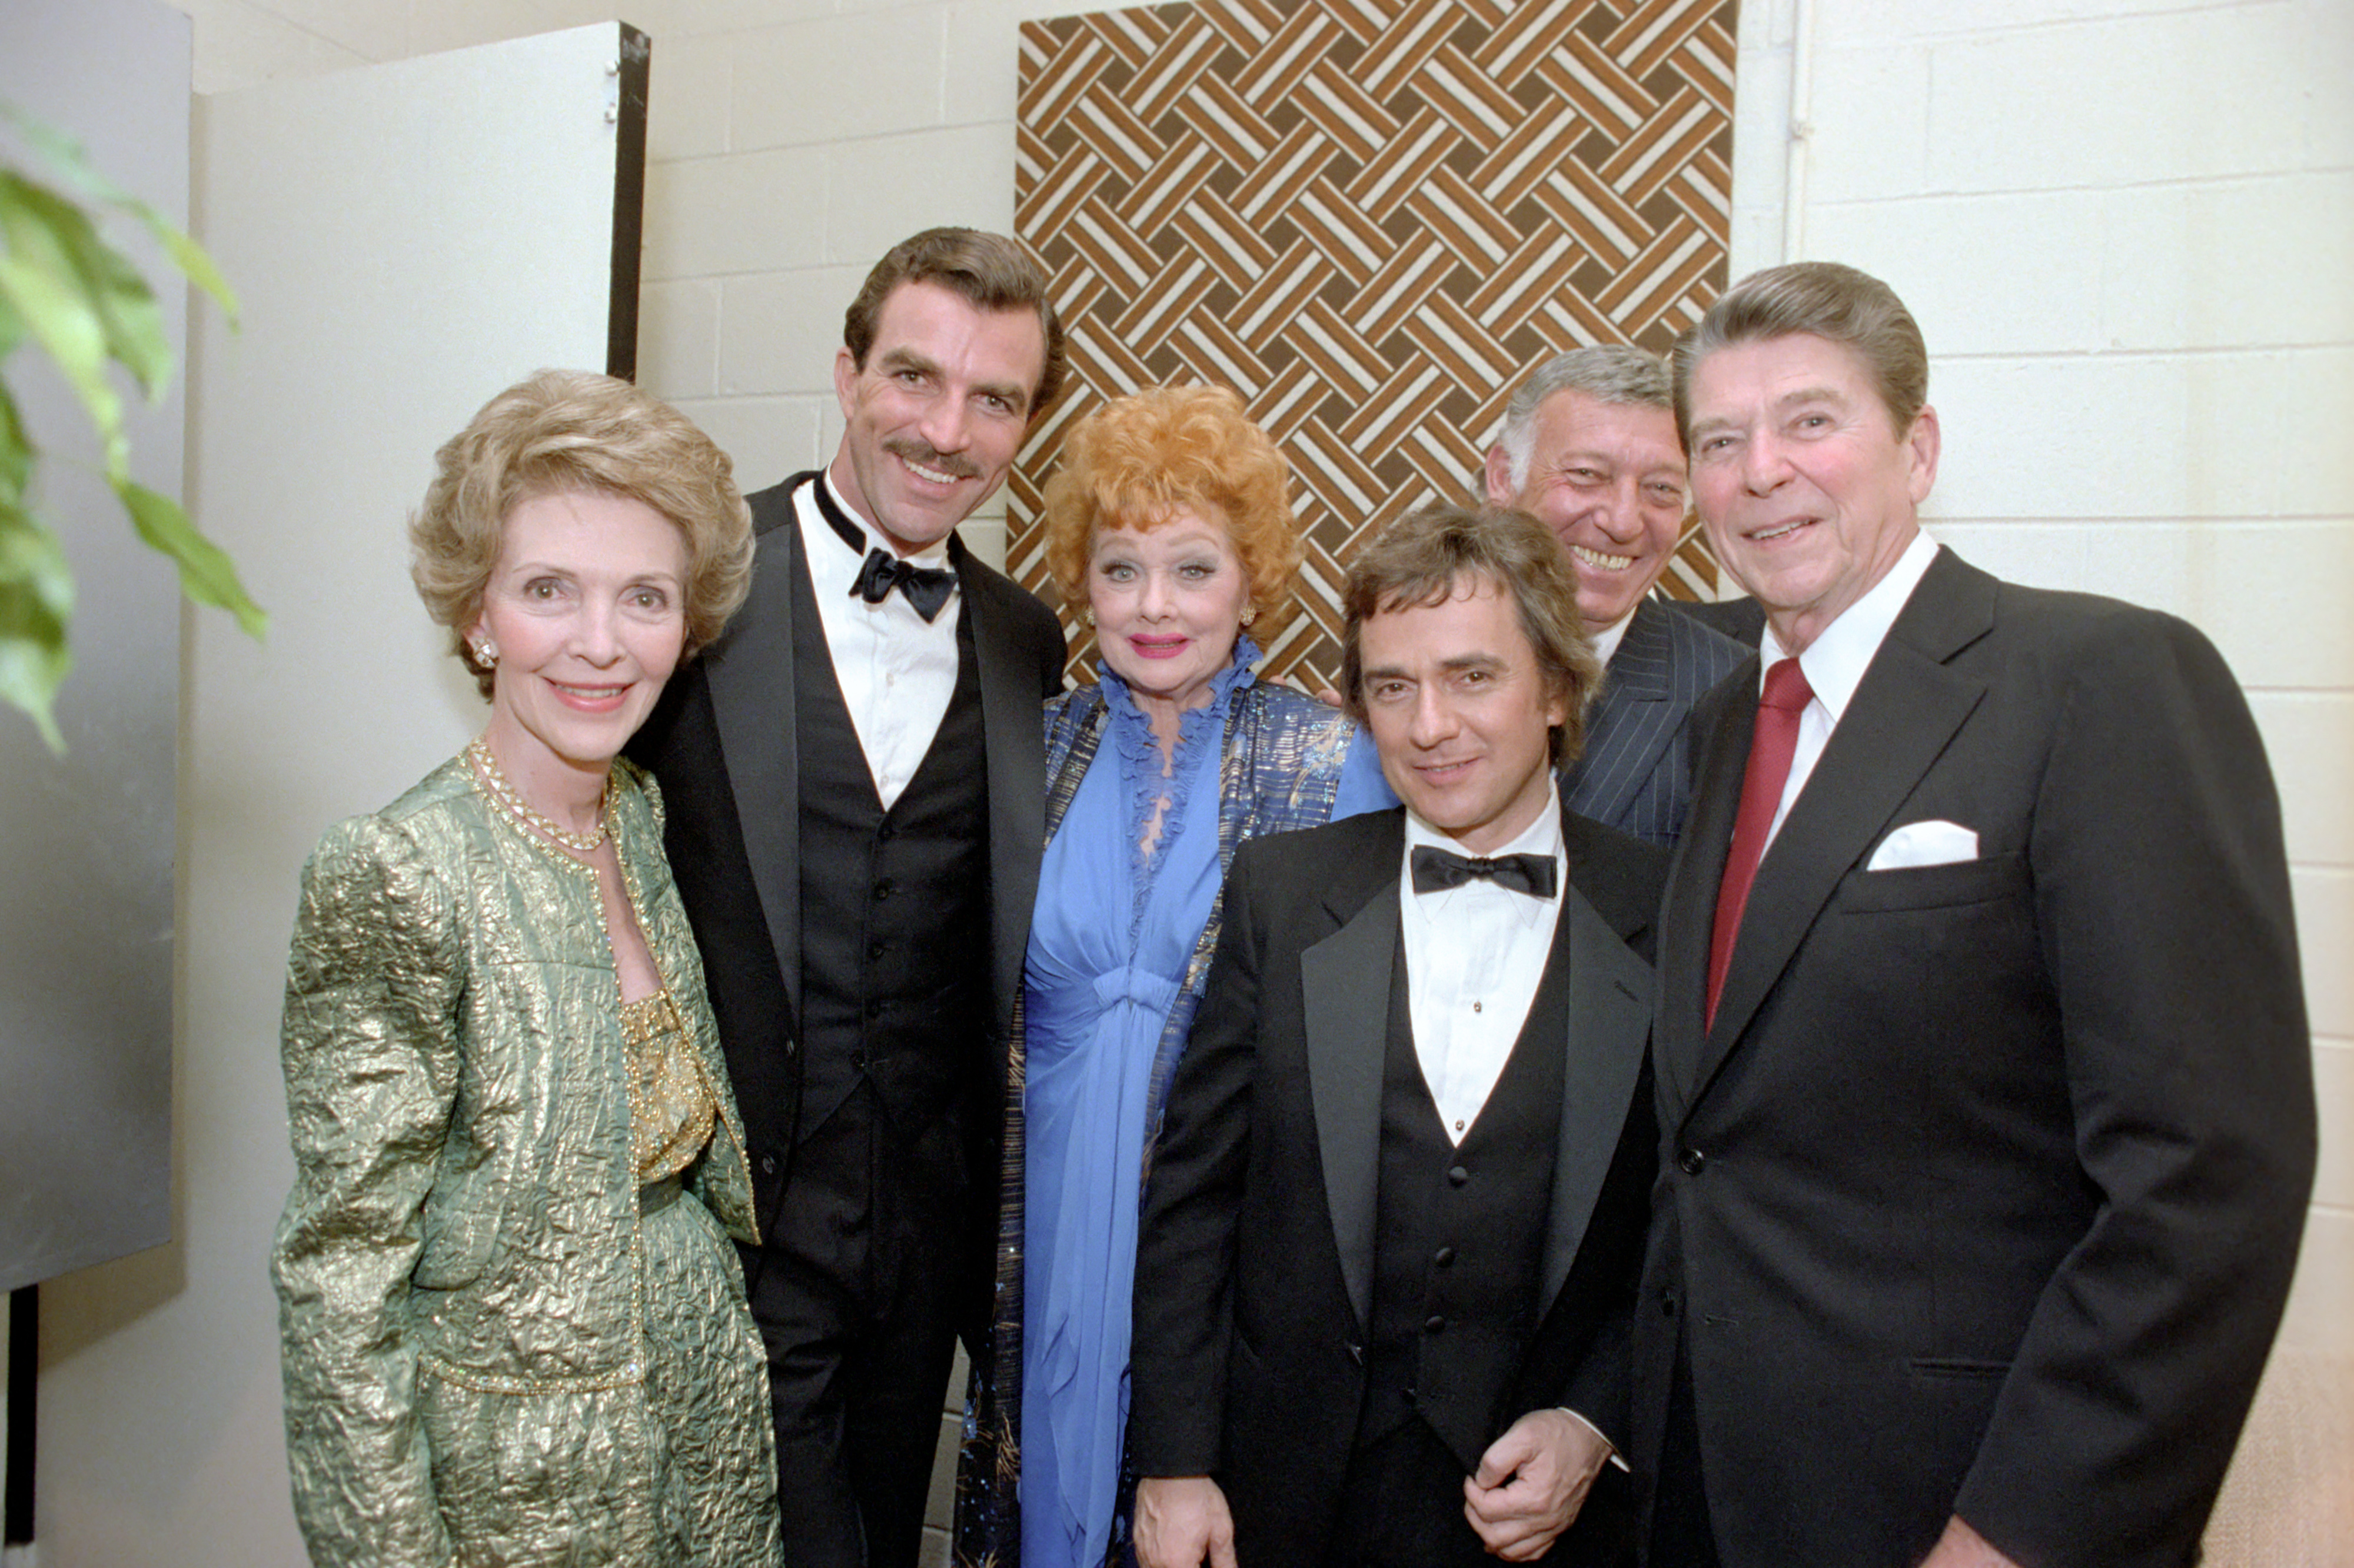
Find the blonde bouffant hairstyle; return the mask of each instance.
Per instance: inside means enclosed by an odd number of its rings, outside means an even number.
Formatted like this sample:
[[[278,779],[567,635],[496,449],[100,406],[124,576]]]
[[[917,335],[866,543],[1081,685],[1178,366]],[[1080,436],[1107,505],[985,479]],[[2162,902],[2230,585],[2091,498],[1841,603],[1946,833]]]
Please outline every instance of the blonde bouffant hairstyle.
[[[432,618],[451,631],[451,652],[465,664],[486,700],[492,693],[493,671],[477,658],[465,635],[478,621],[508,519],[517,505],[545,495],[588,492],[642,502],[676,525],[686,546],[684,662],[715,640],[749,590],[753,546],[748,511],[733,479],[731,460],[683,414],[627,381],[583,370],[546,369],[494,396],[436,455],[436,476],[408,525],[414,582]]]
[[[1272,439],[1247,418],[1240,397],[1223,387],[1151,387],[1099,406],[1076,424],[1066,439],[1058,468],[1044,488],[1045,556],[1066,606],[1075,613],[1087,606],[1087,576],[1097,538],[1106,529],[1150,530],[1163,524],[1181,507],[1224,523],[1249,580],[1253,628],[1264,641],[1287,618],[1301,556],[1296,520],[1288,499],[1288,464]]]

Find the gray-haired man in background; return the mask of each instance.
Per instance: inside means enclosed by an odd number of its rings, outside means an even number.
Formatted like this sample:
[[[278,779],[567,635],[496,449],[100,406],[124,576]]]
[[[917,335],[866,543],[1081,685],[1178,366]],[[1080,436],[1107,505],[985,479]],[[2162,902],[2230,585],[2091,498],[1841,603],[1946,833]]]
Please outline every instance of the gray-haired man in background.
[[[1606,671],[1602,691],[1588,716],[1585,752],[1563,778],[1563,800],[1570,809],[1637,837],[1671,848],[1681,832],[1691,793],[1689,715],[1696,700],[1742,661],[1742,646],[1648,597],[1675,549],[1687,512],[1687,470],[1672,410],[1668,370],[1656,355],[1628,344],[1571,349],[1540,365],[1514,394],[1485,466],[1482,487],[1489,501],[1527,512],[1547,524],[1571,558],[1578,581],[1578,609]]]

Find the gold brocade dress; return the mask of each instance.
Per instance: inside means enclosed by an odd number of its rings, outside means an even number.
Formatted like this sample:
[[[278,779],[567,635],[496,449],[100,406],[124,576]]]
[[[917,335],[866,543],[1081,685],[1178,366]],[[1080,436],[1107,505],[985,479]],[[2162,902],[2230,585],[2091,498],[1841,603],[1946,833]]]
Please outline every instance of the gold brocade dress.
[[[651,779],[624,759],[615,765],[607,818],[630,902],[663,990],[623,1004],[595,871],[505,818],[459,759],[438,769],[390,807],[331,829],[305,870],[291,954],[282,1039],[296,1177],[273,1250],[294,1510],[316,1568],[774,1568],[781,1560],[766,1356],[748,1306],[735,1243],[758,1241],[748,1161],[693,936],[663,856],[661,799]]]
[[[769,1421],[769,1388],[764,1368],[732,1355],[745,1298],[731,1244],[709,1211],[685,1194],[679,1180],[711,1143],[719,1107],[667,990],[620,1007],[631,1085],[632,1159],[642,1188],[641,1231],[647,1305],[645,1389],[652,1474],[657,1478],[659,1524],[673,1563],[716,1562],[710,1543],[724,1538],[744,1488],[744,1477],[726,1473],[730,1446],[703,1440],[715,1419],[765,1426]]]

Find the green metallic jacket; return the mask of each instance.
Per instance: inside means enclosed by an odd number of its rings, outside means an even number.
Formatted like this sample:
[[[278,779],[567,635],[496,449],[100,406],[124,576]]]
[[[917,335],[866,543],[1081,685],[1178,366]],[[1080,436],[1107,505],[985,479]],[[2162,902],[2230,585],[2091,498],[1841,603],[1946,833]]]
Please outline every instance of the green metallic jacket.
[[[387,810],[330,829],[306,868],[292,949],[281,1041],[297,1176],[275,1240],[288,1443],[296,1511],[316,1563],[436,1565],[482,1562],[651,1562],[658,1560],[645,1400],[639,1193],[631,1154],[631,1098],[617,982],[593,870],[523,832],[484,799],[460,758],[440,768]],[[721,1108],[720,1128],[686,1184],[733,1236],[757,1241],[746,1148],[689,927],[662,853],[662,806],[649,776],[618,760],[610,818],[631,904]],[[758,1430],[697,1438],[743,1446],[711,1463],[769,1464]]]

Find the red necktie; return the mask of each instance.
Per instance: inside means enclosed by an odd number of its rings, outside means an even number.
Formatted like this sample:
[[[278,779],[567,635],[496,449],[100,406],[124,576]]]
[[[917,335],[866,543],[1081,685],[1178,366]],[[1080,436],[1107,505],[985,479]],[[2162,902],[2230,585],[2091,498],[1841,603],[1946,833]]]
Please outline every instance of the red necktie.
[[[1705,1027],[1712,1027],[1744,908],[1793,762],[1801,715],[1814,696],[1796,657],[1787,657],[1773,664],[1766,673],[1734,827],[1714,915],[1710,957]]]

